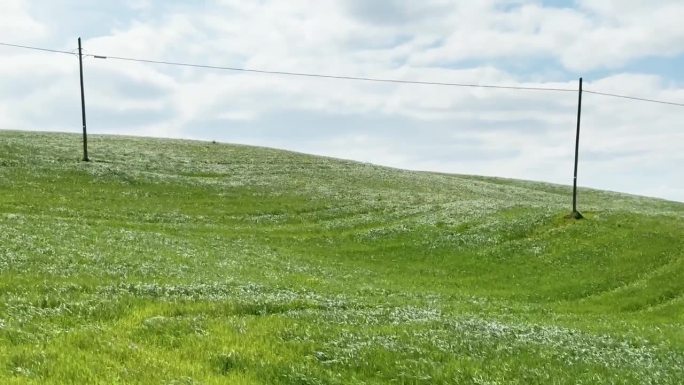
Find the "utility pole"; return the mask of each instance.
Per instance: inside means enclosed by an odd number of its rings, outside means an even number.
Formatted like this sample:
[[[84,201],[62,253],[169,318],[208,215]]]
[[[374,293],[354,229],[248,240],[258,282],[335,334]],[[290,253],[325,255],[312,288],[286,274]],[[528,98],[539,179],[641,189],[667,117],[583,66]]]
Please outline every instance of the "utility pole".
[[[87,143],[86,116],[85,103],[84,87],[83,68],[83,57],[81,43],[81,39],[79,36],[78,41],[79,58],[80,76],[80,86],[81,98],[82,116],[83,138],[83,157],[82,161],[89,162]]]
[[[581,213],[577,209],[577,185],[578,163],[579,144],[580,132],[581,113],[582,103],[582,88],[583,80],[581,77],[579,80],[578,101],[577,122],[575,152],[574,168],[573,189],[573,203],[572,212],[570,215],[571,218],[578,219],[582,219],[583,217]]]

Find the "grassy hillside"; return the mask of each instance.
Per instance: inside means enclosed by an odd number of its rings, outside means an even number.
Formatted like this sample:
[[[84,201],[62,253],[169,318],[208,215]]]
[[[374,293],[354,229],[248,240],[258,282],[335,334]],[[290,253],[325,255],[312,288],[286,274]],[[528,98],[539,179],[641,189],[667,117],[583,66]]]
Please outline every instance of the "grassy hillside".
[[[200,142],[94,136],[90,147],[93,163],[79,163],[80,138],[74,135],[0,132],[0,384],[13,384],[681,384],[684,377],[684,204],[589,190],[580,191],[580,206],[587,220],[568,220],[569,188],[546,184],[489,178],[411,172],[268,149]]]

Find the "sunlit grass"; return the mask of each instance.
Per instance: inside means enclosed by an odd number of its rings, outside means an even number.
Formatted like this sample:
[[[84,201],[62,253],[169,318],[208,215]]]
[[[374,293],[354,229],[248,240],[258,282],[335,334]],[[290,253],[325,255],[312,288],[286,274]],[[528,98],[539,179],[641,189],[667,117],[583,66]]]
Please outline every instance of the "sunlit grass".
[[[95,136],[90,139],[92,163],[79,162],[80,139],[74,135],[0,132],[0,384],[100,383],[105,384],[391,384],[681,384],[684,371],[684,204],[589,190],[580,191],[580,206],[587,220],[568,220],[569,189],[561,186],[491,178],[411,172],[268,149],[201,142]]]

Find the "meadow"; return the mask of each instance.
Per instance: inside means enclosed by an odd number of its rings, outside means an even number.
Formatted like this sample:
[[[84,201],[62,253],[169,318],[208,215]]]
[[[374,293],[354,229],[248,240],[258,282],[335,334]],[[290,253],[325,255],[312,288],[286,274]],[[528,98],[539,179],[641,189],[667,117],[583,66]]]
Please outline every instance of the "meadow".
[[[0,131],[0,384],[525,384],[684,384],[684,204],[581,188],[578,202],[586,220],[569,220],[571,192],[568,186],[494,178],[407,171],[264,148],[206,142],[106,136],[90,136],[91,162],[79,162],[81,141],[78,135]]]

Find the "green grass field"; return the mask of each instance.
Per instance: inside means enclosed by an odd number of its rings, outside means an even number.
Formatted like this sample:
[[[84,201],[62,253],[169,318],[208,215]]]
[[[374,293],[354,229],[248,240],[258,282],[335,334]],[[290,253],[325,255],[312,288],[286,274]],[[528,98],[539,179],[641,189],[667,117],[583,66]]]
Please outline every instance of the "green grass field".
[[[571,196],[569,187],[504,179],[412,172],[269,149],[202,142],[95,136],[90,139],[91,163],[79,162],[80,138],[75,135],[0,131],[0,384],[612,384],[684,384],[684,204],[591,190],[580,190],[580,207],[587,220],[567,220]]]

